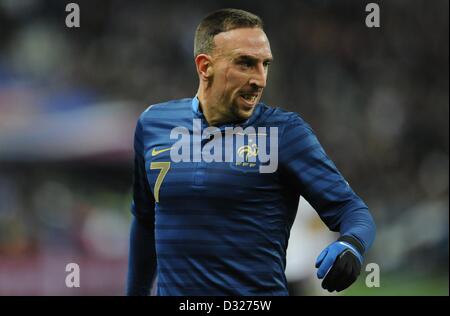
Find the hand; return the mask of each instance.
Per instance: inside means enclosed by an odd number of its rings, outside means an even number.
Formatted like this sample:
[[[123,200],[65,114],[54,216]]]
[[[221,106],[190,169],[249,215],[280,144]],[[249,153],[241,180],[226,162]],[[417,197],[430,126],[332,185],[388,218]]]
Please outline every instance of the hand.
[[[360,273],[363,259],[361,254],[357,249],[361,249],[360,246],[353,245],[348,242],[349,238],[345,238],[346,241],[341,241],[339,240],[331,244],[321,252],[316,261],[315,267],[318,268],[317,275],[319,279],[323,279],[322,287],[330,292],[335,291],[341,291],[347,288],[354,283]]]

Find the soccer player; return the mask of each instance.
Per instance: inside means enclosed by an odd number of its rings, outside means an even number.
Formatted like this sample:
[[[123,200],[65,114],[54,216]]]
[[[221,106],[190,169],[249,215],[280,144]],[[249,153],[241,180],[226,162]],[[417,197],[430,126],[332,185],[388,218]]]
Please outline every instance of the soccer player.
[[[322,286],[329,291],[340,291],[351,285],[359,275],[364,256],[374,240],[375,226],[366,204],[355,193],[322,148],[312,129],[298,114],[265,105],[260,100],[267,78],[269,66],[273,58],[261,19],[252,13],[234,9],[223,9],[210,14],[201,21],[195,33],[194,57],[199,80],[199,87],[196,97],[166,102],[150,106],[140,117],[135,132],[135,163],[132,211],[134,216],[131,229],[127,295],[148,295],[153,282],[157,277],[157,295],[288,295],[285,273],[286,253],[290,229],[295,218],[300,195],[310,202],[329,229],[340,233],[340,237],[319,254],[316,264],[318,278],[323,279]],[[247,133],[228,134],[229,129],[263,131],[271,138],[265,144]],[[270,146],[276,145],[277,152],[265,161],[256,159]],[[230,147],[240,160],[220,160]],[[238,149],[233,140],[241,134],[248,136]],[[262,172],[262,167],[270,164],[276,165],[272,170]],[[215,159],[207,159],[201,155],[213,153]]]

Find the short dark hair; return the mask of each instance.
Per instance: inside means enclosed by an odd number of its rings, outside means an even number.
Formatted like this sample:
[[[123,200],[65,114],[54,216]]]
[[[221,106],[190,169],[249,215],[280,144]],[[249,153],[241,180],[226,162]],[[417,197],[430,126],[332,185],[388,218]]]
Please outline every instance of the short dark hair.
[[[210,54],[214,47],[214,36],[220,33],[239,28],[259,28],[263,29],[263,23],[260,17],[252,13],[243,10],[230,8],[228,9],[223,9],[210,13],[201,21],[196,30],[194,42],[194,57],[200,54]]]

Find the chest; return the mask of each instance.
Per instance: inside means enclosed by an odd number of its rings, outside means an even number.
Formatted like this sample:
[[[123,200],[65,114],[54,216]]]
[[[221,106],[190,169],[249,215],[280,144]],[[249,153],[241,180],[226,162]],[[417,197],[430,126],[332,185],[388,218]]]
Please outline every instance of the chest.
[[[208,133],[195,134],[195,125],[193,129],[181,128],[167,137],[155,136],[145,143],[145,162],[147,178],[156,202],[161,203],[165,201],[180,201],[197,196],[203,199],[227,198],[231,200],[255,199],[260,200],[280,190],[279,176],[278,172],[261,172],[262,168],[272,163],[277,158],[272,154],[271,141],[267,139],[267,134],[258,137],[257,133],[239,138],[239,134],[225,133],[219,130],[212,130]]]

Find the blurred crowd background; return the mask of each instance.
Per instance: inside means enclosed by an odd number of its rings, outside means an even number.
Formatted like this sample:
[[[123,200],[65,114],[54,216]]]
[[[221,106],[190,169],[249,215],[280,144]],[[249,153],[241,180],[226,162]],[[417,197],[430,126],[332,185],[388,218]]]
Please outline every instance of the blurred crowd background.
[[[380,288],[367,288],[364,283],[367,272],[363,271],[359,282],[344,294],[369,295],[448,294],[449,120],[449,4],[447,0],[377,1],[381,10],[381,28],[366,28],[366,1],[299,0],[285,1],[75,1],[81,9],[80,28],[66,28],[66,1],[0,0],[0,295],[123,295],[126,278],[132,171],[132,142],[135,124],[139,114],[151,104],[195,95],[198,83],[193,60],[193,38],[196,25],[208,12],[225,7],[246,9],[263,17],[275,60],[270,70],[268,84],[263,99],[265,103],[298,112],[311,124],[327,152],[358,194],[367,202],[377,223],[377,239],[365,262],[376,262],[381,268]],[[289,244],[287,272],[293,294],[325,295],[315,278],[314,260],[323,246],[333,239],[307,203],[302,200]],[[80,288],[68,289],[65,285],[65,265],[70,262],[78,263],[81,270]]]

